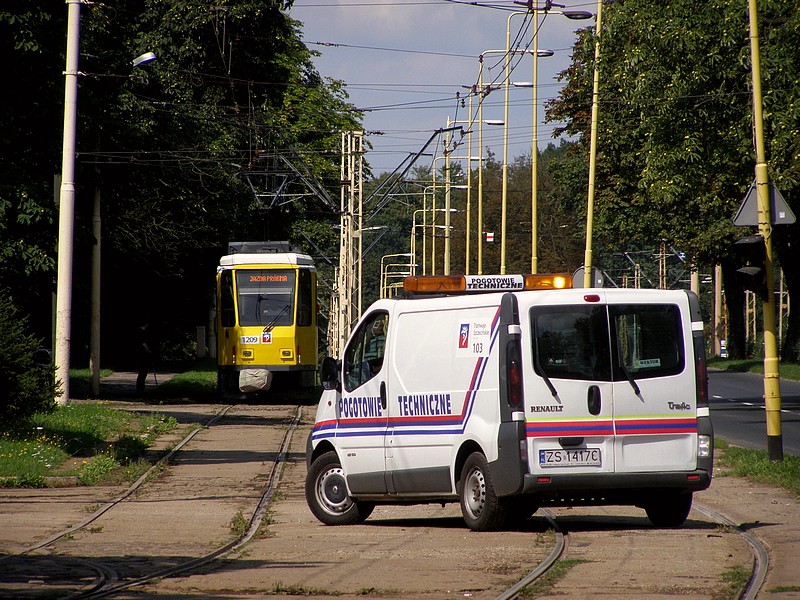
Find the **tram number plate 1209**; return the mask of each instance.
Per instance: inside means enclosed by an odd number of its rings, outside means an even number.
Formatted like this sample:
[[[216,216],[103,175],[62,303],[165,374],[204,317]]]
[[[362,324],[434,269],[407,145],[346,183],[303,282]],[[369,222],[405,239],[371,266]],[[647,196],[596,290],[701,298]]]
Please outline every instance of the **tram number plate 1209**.
[[[600,448],[585,448],[581,449],[539,449],[539,463],[541,467],[578,466],[601,466],[601,452]]]

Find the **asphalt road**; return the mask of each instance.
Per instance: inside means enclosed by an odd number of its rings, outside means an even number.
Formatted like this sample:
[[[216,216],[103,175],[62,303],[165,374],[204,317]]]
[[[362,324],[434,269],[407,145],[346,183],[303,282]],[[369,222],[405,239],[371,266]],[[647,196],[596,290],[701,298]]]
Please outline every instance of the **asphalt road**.
[[[711,414],[715,435],[731,443],[745,447],[763,450],[767,450],[767,436],[765,412],[763,376],[755,374],[727,371],[709,370],[709,392],[711,408]],[[781,430],[784,455],[800,456],[800,382],[781,379]]]

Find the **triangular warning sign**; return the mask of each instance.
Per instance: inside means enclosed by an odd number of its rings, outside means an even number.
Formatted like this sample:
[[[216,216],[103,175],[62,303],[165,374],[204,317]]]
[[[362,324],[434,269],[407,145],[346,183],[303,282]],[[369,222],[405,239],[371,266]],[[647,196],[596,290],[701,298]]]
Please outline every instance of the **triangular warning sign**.
[[[756,181],[754,181],[749,188],[742,204],[733,220],[734,226],[758,226],[758,203],[756,187]],[[770,180],[769,185],[770,210],[772,225],[793,224],[796,220],[795,215],[791,210],[780,192]]]

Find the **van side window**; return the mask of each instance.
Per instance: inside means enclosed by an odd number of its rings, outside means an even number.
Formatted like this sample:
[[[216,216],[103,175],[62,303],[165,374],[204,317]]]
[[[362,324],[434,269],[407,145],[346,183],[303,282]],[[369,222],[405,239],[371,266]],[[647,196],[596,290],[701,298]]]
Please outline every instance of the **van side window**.
[[[345,390],[351,391],[375,377],[381,370],[385,351],[386,334],[388,323],[388,313],[380,312],[372,315],[363,322],[356,333],[352,336],[344,356]]]
[[[615,354],[624,368],[636,379],[667,376],[680,373],[684,368],[685,355],[683,341],[680,310],[674,305],[649,305],[613,305],[609,307],[610,316],[614,327],[616,350]]]
[[[602,381],[611,381],[611,376],[609,335],[605,308],[596,306],[567,306],[563,307],[532,307],[531,312],[535,363],[534,367],[537,373],[546,375],[550,378]]]

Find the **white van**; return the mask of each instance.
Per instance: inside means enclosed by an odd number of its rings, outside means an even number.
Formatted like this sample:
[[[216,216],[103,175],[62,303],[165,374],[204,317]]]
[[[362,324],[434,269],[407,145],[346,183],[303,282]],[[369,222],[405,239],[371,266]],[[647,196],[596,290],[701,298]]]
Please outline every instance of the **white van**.
[[[697,295],[683,290],[571,289],[570,275],[408,277],[404,284],[407,298],[379,300],[366,311],[347,343],[342,360],[324,358],[321,371],[324,390],[307,447],[306,499],[313,514],[325,524],[354,524],[367,518],[377,503],[402,504],[460,502],[466,524],[473,530],[500,529],[532,514],[541,506],[634,505],[643,508],[654,526],[681,526],[690,511],[693,492],[705,489],[712,483],[713,435],[709,412],[702,322]],[[372,332],[378,329],[386,336],[376,344]]]

